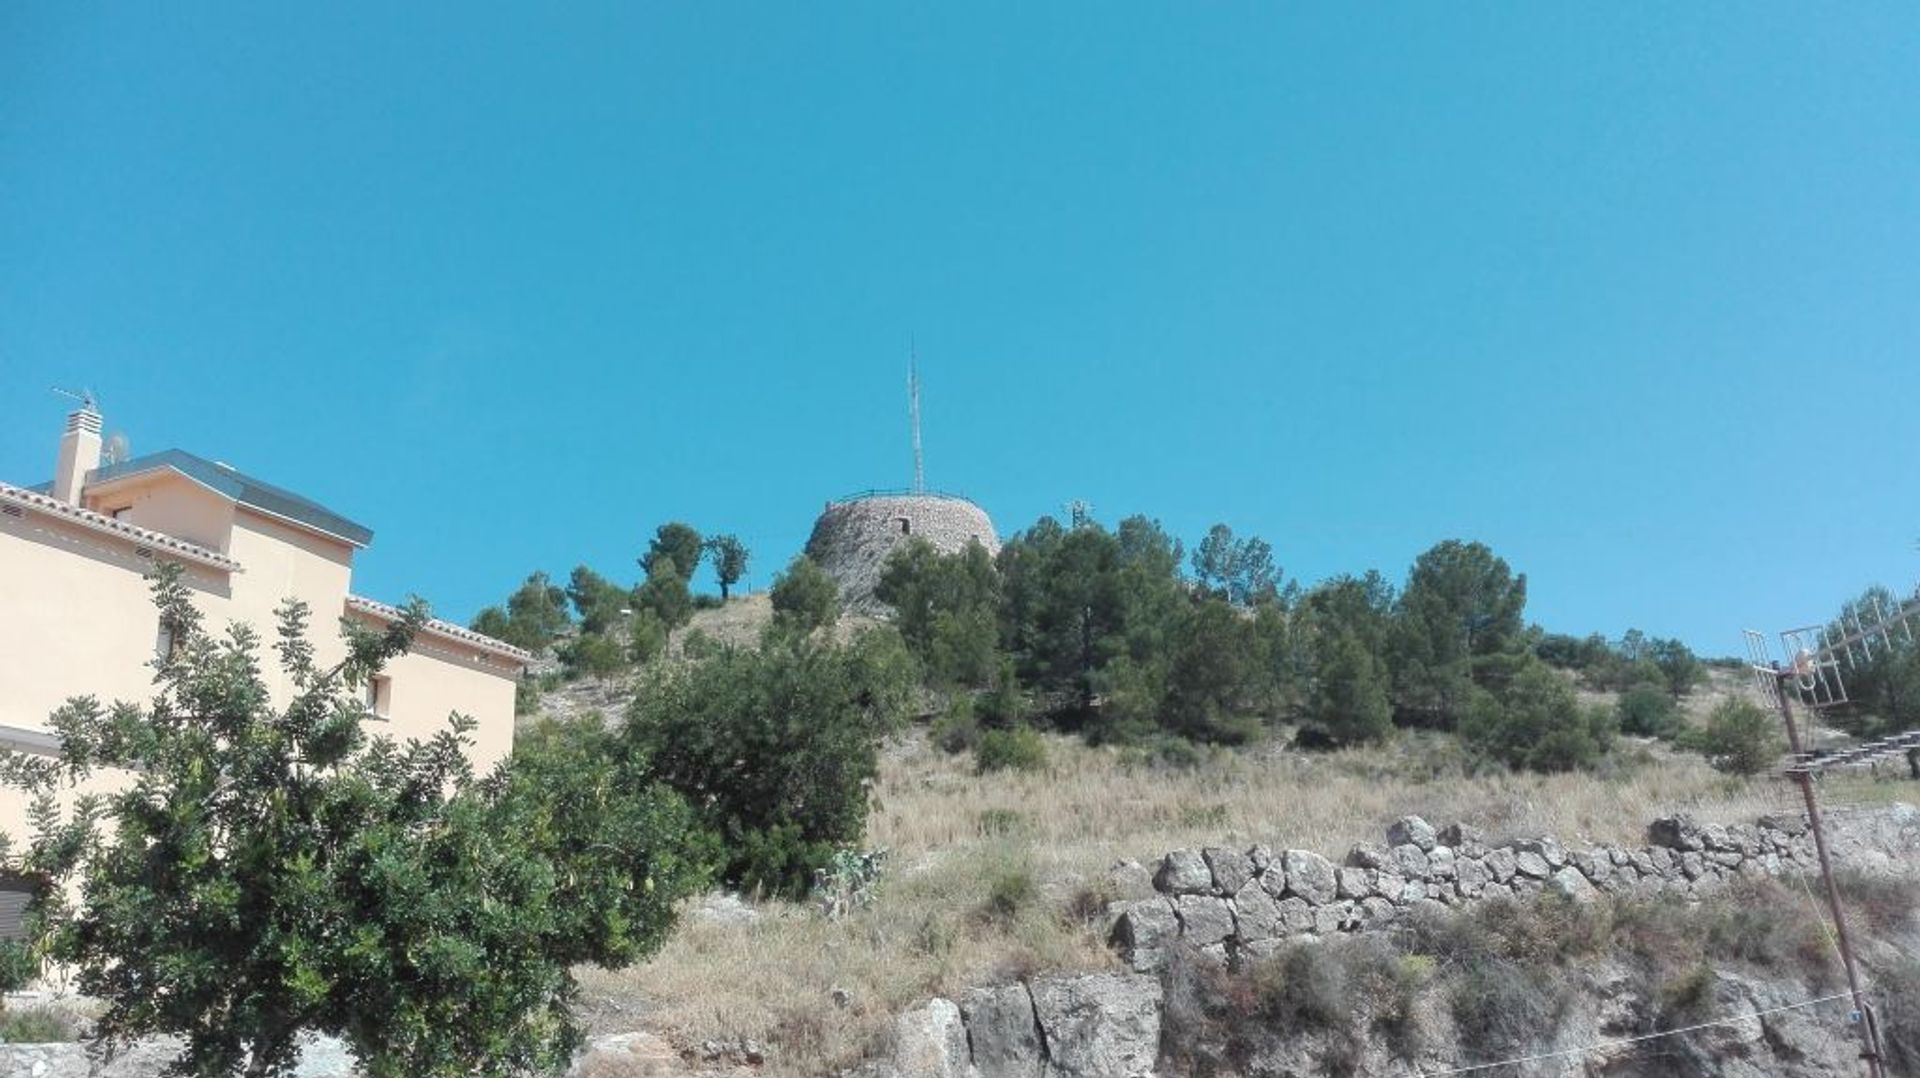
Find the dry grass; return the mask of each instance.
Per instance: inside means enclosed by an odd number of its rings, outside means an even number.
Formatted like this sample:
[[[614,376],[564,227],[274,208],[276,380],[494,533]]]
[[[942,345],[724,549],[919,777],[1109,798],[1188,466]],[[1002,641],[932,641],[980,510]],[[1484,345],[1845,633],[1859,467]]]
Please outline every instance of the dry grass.
[[[1792,789],[1773,779],[1740,780],[1717,774],[1696,758],[1655,747],[1623,745],[1609,774],[1469,775],[1449,738],[1404,737],[1392,747],[1310,755],[1275,750],[1216,752],[1189,770],[1158,769],[1123,751],[1049,737],[1047,769],[975,775],[969,758],[946,756],[917,736],[888,747],[877,787],[867,843],[893,851],[877,903],[835,923],[804,908],[767,902],[755,924],[686,921],[660,955],[642,967],[617,973],[586,971],[584,1001],[596,1031],[656,1029],[687,1045],[707,1039],[752,1038],[768,1046],[768,1074],[823,1073],[855,1061],[882,1035],[890,1015],[925,998],[1046,969],[1086,969],[1110,966],[1096,909],[1108,868],[1122,858],[1150,865],[1167,850],[1181,846],[1266,844],[1319,850],[1336,858],[1357,841],[1381,841],[1385,827],[1400,815],[1419,814],[1436,824],[1464,820],[1498,838],[1550,833],[1568,842],[1641,843],[1648,819],[1685,810],[1706,821],[1735,822],[1793,806]],[[993,913],[993,893],[1023,893],[1004,881],[1024,873],[1033,895],[1008,916]],[[1828,792],[1835,801],[1881,800],[1890,795],[1862,779]]]

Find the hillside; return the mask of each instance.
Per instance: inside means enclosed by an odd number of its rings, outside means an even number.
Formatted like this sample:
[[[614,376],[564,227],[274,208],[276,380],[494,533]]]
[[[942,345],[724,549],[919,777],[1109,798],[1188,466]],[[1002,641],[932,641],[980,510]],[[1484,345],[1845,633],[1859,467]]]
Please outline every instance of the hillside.
[[[820,1074],[851,1064],[884,1046],[895,1016],[931,996],[957,997],[970,987],[1054,972],[1117,970],[1122,962],[1108,946],[1108,901],[1140,895],[1150,866],[1168,849],[1255,843],[1338,852],[1377,839],[1386,823],[1408,814],[1473,823],[1495,840],[1553,833],[1567,843],[1637,843],[1652,815],[1685,809],[1703,822],[1732,823],[1792,807],[1791,789],[1774,780],[1730,781],[1691,756],[1648,746],[1612,775],[1469,775],[1435,739],[1409,738],[1388,748],[1315,755],[1218,751],[1190,769],[1164,770],[1120,751],[1049,737],[1049,763],[1042,772],[980,774],[915,733],[888,746],[869,824],[869,844],[889,850],[888,870],[872,906],[835,921],[808,907],[772,902],[709,901],[694,908],[661,955],[626,972],[582,971],[583,999],[598,1033],[647,1030],[683,1047],[753,1043],[769,1074]],[[1868,777],[1829,791],[1834,799],[1866,806],[1913,794],[1912,783]]]

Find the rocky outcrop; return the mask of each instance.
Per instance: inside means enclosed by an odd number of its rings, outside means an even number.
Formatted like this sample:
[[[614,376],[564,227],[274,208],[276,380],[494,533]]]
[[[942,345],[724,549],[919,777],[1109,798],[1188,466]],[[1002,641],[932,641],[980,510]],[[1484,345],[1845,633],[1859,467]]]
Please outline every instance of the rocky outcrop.
[[[1118,973],[1044,976],[1030,982],[970,990],[959,1005],[936,998],[900,1017],[890,1058],[859,1071],[864,1078],[1151,1078],[1160,1052],[1163,991],[1158,978]]]
[[[1748,825],[1701,825],[1683,815],[1656,820],[1649,828],[1649,844],[1638,847],[1584,846],[1569,848],[1547,835],[1491,847],[1473,827],[1457,823],[1438,830],[1418,817],[1404,817],[1387,829],[1387,844],[1354,846],[1337,866],[1313,850],[1215,849],[1169,851],[1154,876],[1155,896],[1116,903],[1112,942],[1136,973],[1161,970],[1176,944],[1225,963],[1269,955],[1286,939],[1384,928],[1416,909],[1458,906],[1497,897],[1530,897],[1550,891],[1582,903],[1604,894],[1706,894],[1735,878],[1816,872],[1815,848],[1804,817],[1768,816]],[[1913,872],[1920,847],[1920,809],[1897,805],[1859,815],[1837,814],[1829,820],[1829,844],[1851,869],[1871,873]]]

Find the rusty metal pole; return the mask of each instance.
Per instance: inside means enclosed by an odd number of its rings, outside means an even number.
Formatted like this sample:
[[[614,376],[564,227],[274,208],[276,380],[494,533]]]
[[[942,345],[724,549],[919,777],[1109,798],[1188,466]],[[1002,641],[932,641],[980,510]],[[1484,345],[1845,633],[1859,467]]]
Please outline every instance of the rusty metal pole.
[[[1785,725],[1796,766],[1789,770],[1801,788],[1835,932],[1852,999],[1860,1023],[1864,1047],[1862,1054],[1870,1078],[1882,1078],[1883,1074],[1876,1021],[1862,988],[1829,852],[1815,791],[1789,697],[1789,680],[1795,676],[1792,671],[1779,669],[1776,663],[1774,693],[1778,708]]]

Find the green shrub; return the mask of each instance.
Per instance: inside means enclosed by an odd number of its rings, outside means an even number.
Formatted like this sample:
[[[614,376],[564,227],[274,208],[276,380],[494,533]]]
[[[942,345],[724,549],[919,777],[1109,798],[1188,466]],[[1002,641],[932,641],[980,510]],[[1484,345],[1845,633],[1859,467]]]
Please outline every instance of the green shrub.
[[[515,717],[529,716],[538,713],[541,699],[541,690],[538,681],[531,677],[522,677],[515,685]]]
[[[1274,1030],[1290,1034],[1313,1031],[1345,1028],[1354,1003],[1350,996],[1347,973],[1341,960],[1343,948],[1329,947],[1314,943],[1295,944],[1255,967],[1252,973],[1261,1017]]]
[[[1028,825],[1028,817],[1023,813],[1016,810],[1001,808],[988,808],[979,813],[977,827],[979,834],[984,837],[1004,837],[1026,832]]]
[[[1551,1031],[1558,1026],[1571,999],[1571,991],[1557,969],[1496,958],[1474,962],[1456,978],[1448,1004],[1460,1042],[1469,1060],[1488,1061],[1515,1055],[1525,1046],[1551,1038]]]
[[[1642,683],[1629,688],[1620,698],[1617,705],[1618,726],[1623,733],[1645,737],[1671,738],[1678,730],[1680,721],[1678,711],[1669,692],[1657,685]]]
[[[81,1038],[82,1024],[71,1012],[58,1008],[37,1006],[0,1013],[0,1043],[21,1044],[60,1043],[77,1041]]]
[[[875,630],[844,646],[822,636],[787,634],[756,650],[722,649],[685,664],[656,669],[636,697],[623,736],[656,777],[685,795],[724,849],[722,877],[738,889],[802,897],[836,848],[859,843],[866,823],[869,787],[878,769],[878,740],[902,720],[911,691],[911,663],[894,634]]]
[[[981,732],[979,719],[972,701],[963,695],[953,699],[941,716],[934,721],[930,730],[930,738],[936,746],[949,753],[970,752],[977,746]]]
[[[1755,775],[1773,765],[1784,749],[1777,727],[1779,721],[1763,708],[1743,698],[1731,697],[1723,701],[1712,710],[1697,742],[1698,746],[1716,768],[1737,775]]]
[[[1591,767],[1609,749],[1614,729],[1614,714],[1602,707],[1581,707],[1570,684],[1543,663],[1531,660],[1513,677],[1500,696],[1477,688],[1470,692],[1468,705],[1458,727],[1463,741],[1475,752],[1518,768],[1549,772]]]
[[[1030,727],[1018,727],[1007,730],[988,730],[980,733],[975,749],[976,766],[979,773],[1007,770],[1033,772],[1045,769],[1047,757],[1044,739]]]
[[[990,879],[984,912],[988,919],[1005,924],[1015,920],[1036,898],[1038,891],[1030,869],[1023,864],[1008,866],[996,871]]]
[[[776,576],[770,593],[775,625],[787,630],[807,633],[834,623],[841,612],[838,585],[831,576],[815,562],[803,554],[794,558],[783,572]]]

